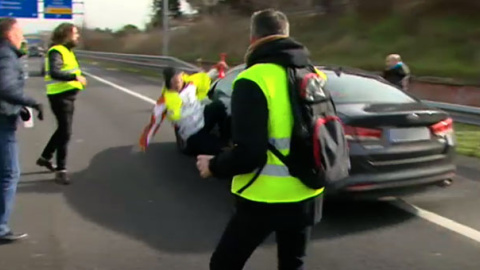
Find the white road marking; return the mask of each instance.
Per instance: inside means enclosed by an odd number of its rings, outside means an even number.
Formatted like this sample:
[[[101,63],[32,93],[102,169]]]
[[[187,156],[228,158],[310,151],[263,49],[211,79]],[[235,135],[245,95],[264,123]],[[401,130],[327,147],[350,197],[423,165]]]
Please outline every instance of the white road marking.
[[[480,243],[480,232],[470,227],[466,226],[454,221],[418,207],[403,200],[398,199],[390,202],[395,206],[405,211],[428,221],[435,224],[452,231],[471,239],[475,241]]]
[[[156,101],[148,97],[135,92],[119,85],[99,77],[88,72],[83,72],[84,74],[97,80],[101,82],[117,89],[123,92],[140,99],[148,103],[156,105]]]
[[[473,240],[480,243],[480,232],[474,229],[449,219],[436,214],[420,208],[414,205],[408,203],[403,200],[397,198],[397,199],[391,202],[391,204],[405,211],[442,227],[457,233]],[[152,99],[109,81],[89,73],[84,72],[86,75],[115,88],[130,95],[138,98],[152,104],[156,104],[155,100]]]

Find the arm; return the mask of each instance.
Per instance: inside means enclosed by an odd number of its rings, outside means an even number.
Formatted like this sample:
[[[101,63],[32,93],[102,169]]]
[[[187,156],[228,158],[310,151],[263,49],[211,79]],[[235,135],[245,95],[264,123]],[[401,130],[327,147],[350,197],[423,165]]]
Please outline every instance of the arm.
[[[17,68],[14,64],[15,59],[3,53],[0,57],[0,99],[12,104],[17,105],[32,107],[36,107],[38,103],[32,98],[24,95],[23,90],[18,88],[22,87],[19,83],[19,76]]]
[[[76,80],[76,75],[74,74],[70,74],[69,72],[61,71],[61,70],[63,66],[63,59],[61,53],[55,50],[51,50],[48,54],[49,75],[50,75],[52,79],[60,81],[71,81]]]
[[[185,82],[190,82],[194,84],[197,88],[197,97],[200,101],[206,98],[211,85],[211,79],[208,73],[203,72],[199,72],[191,75],[185,75],[185,77],[183,78]]]
[[[265,163],[268,144],[268,108],[266,99],[262,91],[256,83],[246,79],[240,79],[235,83],[232,98],[232,134],[234,146],[233,150],[222,153],[211,160],[209,169],[215,177],[230,177],[241,174],[250,173]]]

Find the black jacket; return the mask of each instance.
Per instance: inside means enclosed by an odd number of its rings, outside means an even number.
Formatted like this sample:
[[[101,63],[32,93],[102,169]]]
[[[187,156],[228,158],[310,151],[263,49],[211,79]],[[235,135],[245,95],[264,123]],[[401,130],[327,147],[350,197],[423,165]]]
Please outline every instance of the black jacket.
[[[384,79],[385,79],[394,85],[400,88],[401,89],[403,89],[402,80],[409,76],[410,72],[408,68],[405,64],[401,64],[394,67],[390,69],[384,71],[383,74]]]
[[[6,116],[16,120],[22,107],[26,106],[33,107],[38,104],[33,98],[25,95],[24,90],[25,81],[23,68],[20,59],[23,54],[19,50],[15,48],[7,41],[1,41],[0,44],[0,116]]]
[[[231,101],[232,115],[232,139],[235,146],[231,151],[222,153],[211,160],[210,169],[214,176],[221,177],[230,177],[251,172],[265,164],[268,142],[268,119],[269,115],[266,98],[257,84],[247,79],[241,79],[235,82]],[[247,59],[247,68],[259,63],[273,63],[285,66],[303,67],[310,64],[308,51],[303,45],[289,38],[285,38],[267,42],[256,47]],[[267,204],[251,202],[241,198],[237,198],[238,208],[264,212],[264,211],[280,213],[274,216],[280,223],[287,223],[294,222],[295,224],[303,221],[311,223],[315,210],[322,210],[314,205],[317,200],[310,200],[299,203],[279,204]]]

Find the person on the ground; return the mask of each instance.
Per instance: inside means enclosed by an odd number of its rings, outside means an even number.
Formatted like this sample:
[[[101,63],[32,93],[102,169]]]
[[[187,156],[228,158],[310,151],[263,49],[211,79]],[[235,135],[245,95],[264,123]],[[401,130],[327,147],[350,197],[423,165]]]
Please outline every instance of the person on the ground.
[[[277,237],[279,270],[297,270],[304,269],[304,260],[312,226],[320,221],[323,189],[312,189],[303,184],[300,179],[291,176],[287,167],[278,164],[278,160],[268,148],[269,142],[289,143],[289,137],[293,129],[293,116],[289,98],[289,79],[287,73],[287,67],[301,68],[311,66],[307,49],[301,44],[289,37],[289,23],[287,17],[280,11],[269,9],[254,13],[251,20],[251,44],[245,57],[246,68],[234,81],[231,103],[232,109],[232,131],[233,149],[214,156],[202,155],[197,157],[197,167],[204,178],[212,176],[220,178],[234,177],[231,188],[236,200],[236,211],[230,220],[210,260],[210,270],[241,270],[253,252],[273,231]],[[282,149],[288,154],[289,145],[283,145]],[[255,176],[259,176],[254,183],[250,182]]]
[[[173,123],[181,139],[186,142],[188,149],[194,154],[218,154],[228,144],[229,134],[226,107],[221,101],[210,101],[207,96],[211,85],[211,80],[218,76],[218,70],[214,68],[208,72],[201,72],[189,75],[172,67],[169,67],[163,70],[164,84],[160,98],[155,107],[151,123],[145,128],[140,140],[141,148],[145,149],[149,142],[150,138],[158,128],[161,122],[160,117],[164,116]],[[218,125],[221,136],[212,135],[212,131]],[[228,68],[225,62],[221,61],[215,66]]]
[[[405,91],[409,90],[408,89],[410,77],[410,71],[408,67],[402,60],[400,55],[396,54],[392,54],[387,56],[385,61],[386,67],[383,73],[383,78],[390,82],[392,84],[396,86]]]
[[[46,71],[45,80],[47,84],[46,88],[46,92],[52,111],[56,118],[57,122],[57,128],[51,137],[39,159],[36,164],[55,172],[55,182],[59,184],[67,185],[71,183],[67,172],[67,157],[68,147],[72,132],[74,109],[75,102],[78,92],[84,89],[87,83],[87,79],[83,76],[75,55],[72,49],[78,45],[79,39],[79,32],[76,26],[70,23],[61,23],[54,31],[52,35],[50,47],[46,56]],[[50,162],[56,152],[56,165]]]
[[[22,115],[22,119],[26,121],[31,117],[25,107],[29,107],[33,108],[39,112],[38,117],[41,121],[43,118],[43,106],[38,102],[32,98],[24,94],[24,88],[25,80],[23,68],[19,59],[22,57],[21,48],[21,44],[23,40],[23,31],[15,18],[0,18],[0,242],[11,242],[25,238],[28,234],[17,234],[13,233],[9,226],[9,221],[13,208],[17,186],[20,176],[20,166],[17,140],[16,139],[16,130],[20,115]]]

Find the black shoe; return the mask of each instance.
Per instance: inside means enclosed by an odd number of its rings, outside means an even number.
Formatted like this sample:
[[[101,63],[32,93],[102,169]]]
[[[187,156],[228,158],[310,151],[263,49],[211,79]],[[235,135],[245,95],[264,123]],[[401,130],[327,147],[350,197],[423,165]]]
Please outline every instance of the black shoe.
[[[67,185],[71,184],[71,183],[66,171],[57,171],[56,174],[55,178],[55,182],[62,185]]]
[[[4,235],[0,236],[0,243],[11,243],[17,241],[22,240],[28,237],[28,234],[24,233],[25,234],[15,234],[11,232],[8,233]]]
[[[44,167],[53,172],[54,172],[56,168],[51,161],[50,161],[42,157],[37,160],[36,164],[41,167]]]

